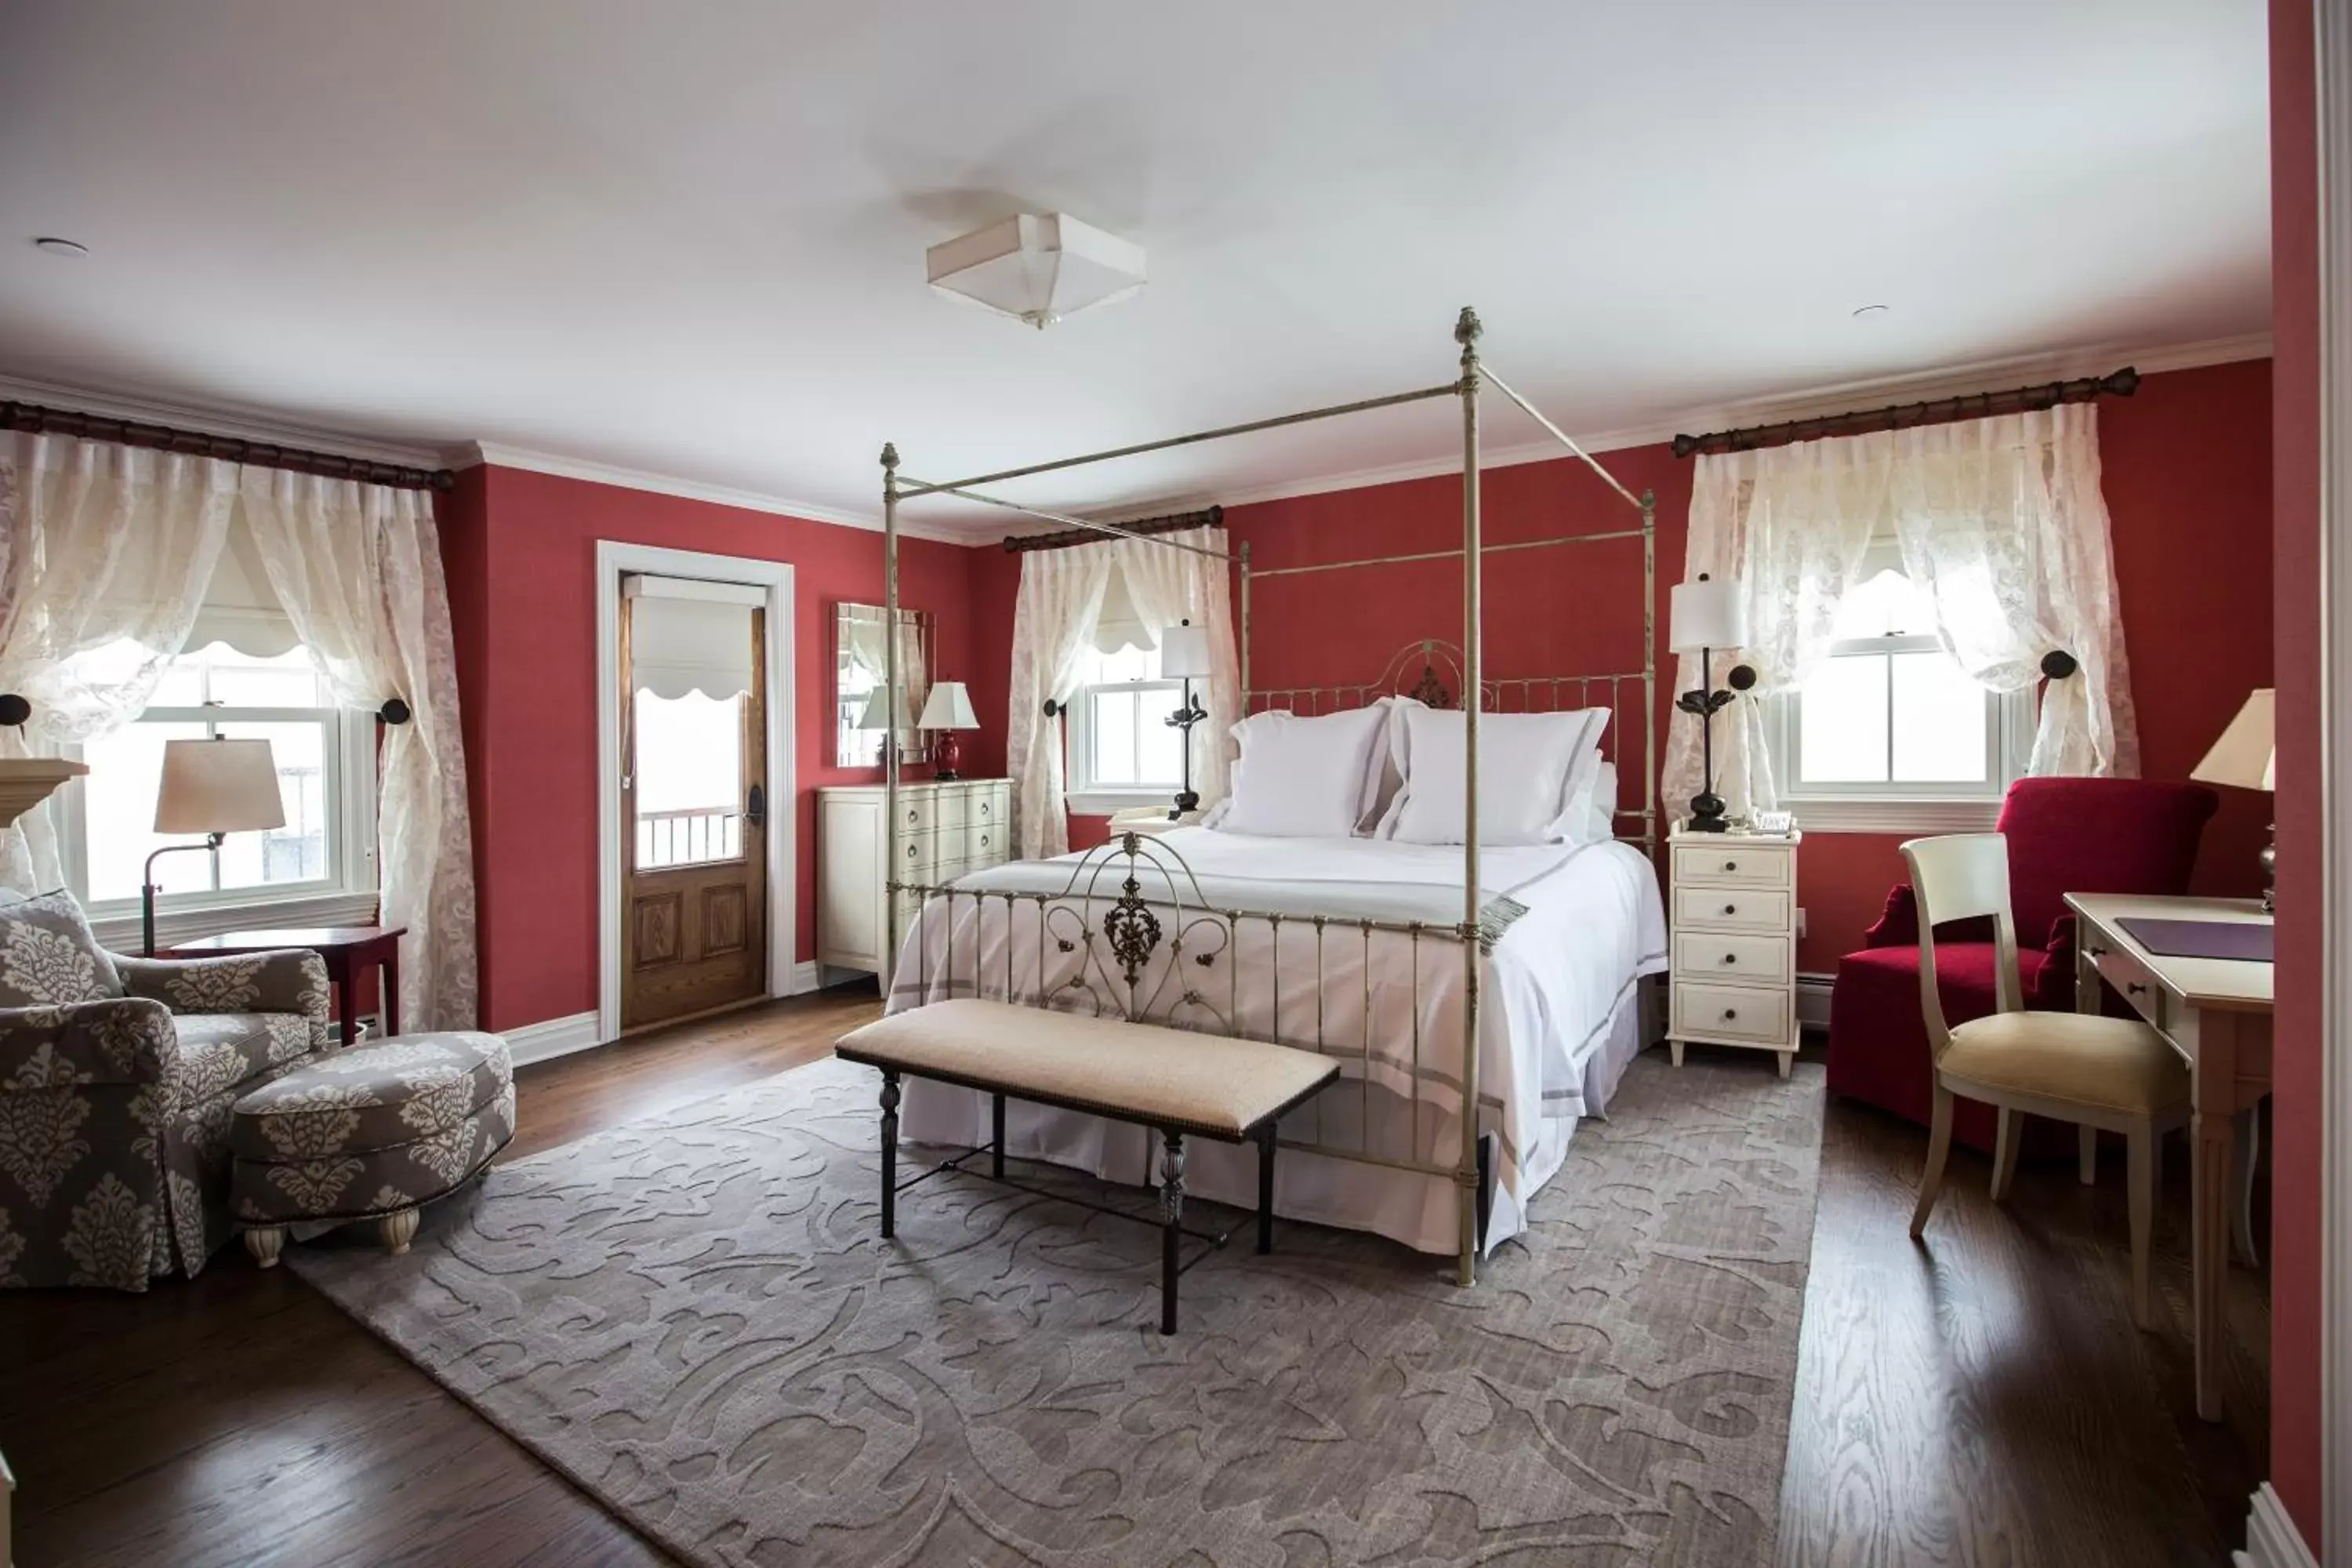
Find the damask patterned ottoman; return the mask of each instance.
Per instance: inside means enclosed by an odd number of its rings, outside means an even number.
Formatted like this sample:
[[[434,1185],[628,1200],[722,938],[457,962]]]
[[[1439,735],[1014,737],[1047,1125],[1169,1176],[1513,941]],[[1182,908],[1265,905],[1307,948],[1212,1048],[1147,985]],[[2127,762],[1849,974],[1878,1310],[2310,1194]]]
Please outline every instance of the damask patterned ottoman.
[[[509,1048],[499,1036],[475,1031],[403,1035],[332,1054],[277,1079],[236,1101],[232,1129],[232,1212],[252,1255],[264,1268],[275,1265],[291,1226],[312,1222],[377,1220],[383,1242],[393,1254],[405,1251],[417,1227],[420,1205],[463,1187],[509,1141],[515,1126],[516,1105]]]

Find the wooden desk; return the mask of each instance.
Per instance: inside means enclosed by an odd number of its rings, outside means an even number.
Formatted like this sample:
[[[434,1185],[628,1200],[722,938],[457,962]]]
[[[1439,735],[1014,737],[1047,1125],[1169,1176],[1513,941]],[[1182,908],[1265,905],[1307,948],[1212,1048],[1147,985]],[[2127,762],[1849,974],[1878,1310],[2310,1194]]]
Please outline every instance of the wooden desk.
[[[2265,963],[2170,957],[2153,955],[2128,935],[2119,921],[2136,917],[2269,924],[2257,900],[2068,893],[2064,901],[2079,919],[2077,1010],[2099,1011],[2102,977],[2180,1053],[2192,1069],[2192,1247],[2196,1405],[2201,1418],[2221,1419],[2225,1279],[2233,1229],[2242,1248],[2252,1251],[2243,1202],[2232,1205],[2231,1192],[2251,1183],[2252,1128],[2241,1139],[2237,1124],[2271,1089],[2273,966]]]
[[[289,949],[308,949],[320,953],[336,987],[340,1045],[350,1046],[356,1039],[355,972],[372,965],[379,970],[379,1008],[386,1037],[400,1033],[399,999],[400,979],[398,941],[406,928],[331,927],[260,930],[229,932],[177,944],[166,956],[186,958],[246,954]]]

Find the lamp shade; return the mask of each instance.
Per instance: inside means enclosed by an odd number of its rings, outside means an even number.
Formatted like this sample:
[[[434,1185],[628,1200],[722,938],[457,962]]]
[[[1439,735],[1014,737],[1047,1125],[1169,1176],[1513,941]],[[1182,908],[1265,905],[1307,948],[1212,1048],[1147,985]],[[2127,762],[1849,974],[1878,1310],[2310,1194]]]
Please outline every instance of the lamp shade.
[[[1736,579],[1702,578],[1673,586],[1670,602],[1670,646],[1676,652],[1737,648],[1744,646],[1748,634],[1741,584]]]
[[[2252,691],[2222,733],[2190,774],[2196,781],[2269,791],[2274,788],[2274,753],[2273,747],[2274,689],[2258,689]]]
[[[270,744],[266,739],[177,739],[165,742],[154,831],[172,834],[203,834],[273,829],[285,826],[283,805]]]
[[[909,716],[903,689],[877,686],[870,692],[859,721],[859,728],[869,731],[890,729],[906,730],[916,726]]]
[[[1205,679],[1211,675],[1211,648],[1207,629],[1186,621],[1162,630],[1160,650],[1160,674],[1164,679],[1192,678]]]
[[[965,682],[940,680],[931,686],[919,721],[919,728],[929,730],[959,730],[979,728],[980,722],[969,697]]]
[[[1118,300],[1139,289],[1145,282],[1144,251],[1131,243],[1061,214],[1023,214],[928,249],[928,279],[936,289],[971,300],[1042,329],[1076,311]]]

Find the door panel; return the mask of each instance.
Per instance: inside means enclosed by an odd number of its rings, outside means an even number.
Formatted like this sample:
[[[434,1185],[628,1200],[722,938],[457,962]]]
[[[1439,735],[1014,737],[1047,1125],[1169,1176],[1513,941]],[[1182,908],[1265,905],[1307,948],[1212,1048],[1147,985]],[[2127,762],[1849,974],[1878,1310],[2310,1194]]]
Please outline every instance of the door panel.
[[[765,758],[763,610],[751,616],[752,689],[715,700],[698,689],[673,700],[637,687],[632,676],[632,617],[625,617],[622,638],[624,934],[621,1023],[627,1032],[759,998],[767,994]]]

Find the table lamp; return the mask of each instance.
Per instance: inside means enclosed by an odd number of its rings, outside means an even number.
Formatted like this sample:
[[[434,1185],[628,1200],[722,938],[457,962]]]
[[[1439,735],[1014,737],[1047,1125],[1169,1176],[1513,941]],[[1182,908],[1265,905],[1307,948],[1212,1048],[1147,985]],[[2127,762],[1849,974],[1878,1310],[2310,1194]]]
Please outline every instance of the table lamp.
[[[270,744],[266,739],[215,739],[172,740],[165,742],[154,829],[159,834],[205,834],[203,842],[165,845],[147,857],[142,881],[142,952],[151,958],[155,952],[155,900],[160,890],[153,877],[154,861],[163,854],[199,848],[216,850],[228,832],[276,829],[286,825],[282,799]]]
[[[1192,729],[1209,716],[1194,700],[1190,688],[1192,679],[1207,679],[1211,674],[1211,648],[1207,631],[1186,619],[1162,632],[1160,651],[1160,672],[1161,679],[1177,678],[1182,681],[1182,703],[1166,721],[1167,725],[1179,730],[1182,768],[1181,786],[1169,817],[1175,821],[1199,806],[1199,796],[1192,787],[1190,736]]]
[[[919,728],[939,732],[933,749],[936,779],[952,782],[960,777],[960,743],[955,731],[981,727],[963,681],[939,680],[931,685],[919,721]]]
[[[1748,633],[1740,583],[1736,579],[1715,580],[1703,572],[1695,581],[1674,585],[1670,602],[1670,641],[1673,651],[1700,655],[1701,679],[1699,689],[1679,694],[1675,707],[1701,718],[1703,743],[1702,791],[1691,798],[1687,829],[1699,832],[1726,831],[1725,803],[1715,792],[1711,740],[1712,716],[1756,681],[1755,671],[1744,664],[1735,666],[1727,676],[1730,689],[1712,689],[1711,653],[1716,648],[1736,649],[1744,645]]]
[[[2265,791],[2274,790],[2274,689],[2258,689],[2252,691],[2222,733],[2190,774],[2199,782]],[[2274,911],[2274,823],[2259,858],[2264,878],[2262,906],[2265,912]]]

